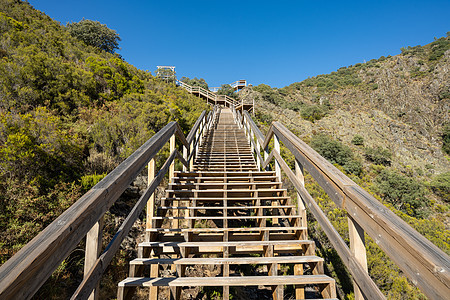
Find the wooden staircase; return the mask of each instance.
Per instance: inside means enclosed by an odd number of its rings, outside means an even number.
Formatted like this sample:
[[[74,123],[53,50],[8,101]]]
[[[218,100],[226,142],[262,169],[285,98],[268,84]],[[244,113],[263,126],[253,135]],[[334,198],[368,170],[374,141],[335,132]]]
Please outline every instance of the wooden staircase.
[[[259,171],[243,129],[236,122],[230,109],[222,109],[204,137],[192,169],[187,172],[176,172],[155,212],[146,233],[146,242],[139,244],[138,258],[130,262],[129,277],[118,284],[118,299],[130,299],[137,287],[148,287],[151,299],[158,299],[158,294],[166,290],[174,299],[190,299],[184,290],[190,287],[222,287],[223,299],[229,299],[231,286],[237,295],[246,287],[265,289],[277,300],[289,296],[296,299],[314,298],[325,299],[336,298],[335,280],[323,274],[323,258],[315,256],[315,243],[307,239],[306,214],[297,210],[275,172]],[[209,277],[198,274],[208,265],[219,271],[217,276]]]

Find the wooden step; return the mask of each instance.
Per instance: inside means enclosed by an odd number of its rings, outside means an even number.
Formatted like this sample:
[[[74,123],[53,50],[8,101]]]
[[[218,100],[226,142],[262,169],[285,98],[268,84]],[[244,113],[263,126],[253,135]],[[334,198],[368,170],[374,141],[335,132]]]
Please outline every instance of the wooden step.
[[[249,187],[256,186],[254,187],[269,186],[274,186],[274,185],[281,188],[283,182],[279,182],[275,181],[277,182],[233,182],[229,183],[215,182],[197,182],[181,183],[183,184],[177,183],[169,183],[169,187],[168,190],[171,190],[171,188],[177,187],[181,189],[184,188],[188,189],[186,188],[200,187],[205,189],[206,188],[219,187],[217,186],[224,187],[224,189],[226,189],[234,187],[249,186]]]
[[[322,295],[325,299],[336,298],[335,280],[325,275],[288,275],[284,276],[242,276],[220,277],[169,277],[159,278],[131,277],[127,278],[119,283],[118,299],[123,299],[124,288],[131,287],[141,287],[162,286],[177,287],[200,286],[275,286],[294,285],[298,286],[313,285],[321,285]]]
[[[299,215],[274,215],[268,216],[270,215],[258,216],[248,216],[243,215],[239,216],[198,216],[192,217],[188,216],[184,217],[183,216],[175,217],[170,216],[168,217],[163,217],[155,216],[157,217],[152,217],[152,219],[157,220],[207,220],[205,219],[212,220],[241,220],[264,219],[299,219],[302,217]]]
[[[295,256],[283,255],[285,256],[263,257],[256,257],[252,256],[248,257],[210,258],[137,258],[131,261],[130,260],[130,265],[141,265],[164,264],[187,265],[195,265],[199,264],[206,265],[220,265],[227,264],[231,265],[252,264],[270,264],[274,263],[283,264],[320,263],[324,261],[323,258],[316,256]]]
[[[232,197],[234,198],[227,197],[223,197],[219,198],[215,197],[189,197],[185,196],[187,197],[165,197],[160,200],[175,201],[186,201],[195,200],[199,202],[221,201],[225,200],[230,201],[239,201],[246,202],[259,200],[266,201],[272,201],[287,200],[291,198],[287,196],[269,196],[265,197],[261,196],[255,197]]]
[[[178,176],[184,176],[205,177],[237,177],[250,176],[254,177],[259,176],[274,176],[276,172],[268,171],[253,171],[249,172],[245,171],[235,172],[229,171],[231,172],[223,172],[217,171],[213,172],[209,171],[187,172],[183,172],[177,171],[173,174],[176,174]]]
[[[156,209],[161,210],[176,209],[181,210],[222,210],[226,208],[228,210],[244,210],[265,209],[293,209],[297,207],[294,205],[276,205],[272,206],[266,205],[260,205],[258,206],[229,206],[225,207],[221,206],[194,206],[196,207],[190,206],[161,206]]]
[[[181,190],[168,189],[167,188],[166,193],[195,193],[193,192],[202,193],[219,193],[221,194],[226,191],[226,192],[231,194],[234,193],[254,193],[258,192],[259,193],[275,193],[284,192],[288,191],[285,189],[273,188],[275,189],[270,189],[264,188],[266,189],[235,189],[231,190],[217,189],[210,189],[206,190],[198,189],[187,190],[179,189]]]
[[[210,233],[219,232],[262,232],[266,231],[270,232],[279,231],[304,231],[308,228],[299,226],[291,226],[289,227],[251,227],[229,228],[154,228],[146,229],[147,232],[175,232],[186,233],[190,232],[194,233],[205,232],[212,232]]]
[[[152,248],[159,247],[174,247],[176,248],[191,247],[236,247],[273,246],[282,246],[291,245],[300,247],[303,245],[310,245],[315,243],[310,240],[268,240],[263,241],[257,240],[259,241],[226,241],[228,242],[220,241],[194,242],[143,242],[138,245],[140,247],[148,247]]]
[[[270,176],[248,177],[242,176],[244,177],[225,177],[221,176],[223,177],[173,177],[172,179],[174,183],[197,182],[201,183],[204,182],[211,182],[216,183],[232,181],[235,182],[271,182],[278,181],[278,180],[277,176]]]

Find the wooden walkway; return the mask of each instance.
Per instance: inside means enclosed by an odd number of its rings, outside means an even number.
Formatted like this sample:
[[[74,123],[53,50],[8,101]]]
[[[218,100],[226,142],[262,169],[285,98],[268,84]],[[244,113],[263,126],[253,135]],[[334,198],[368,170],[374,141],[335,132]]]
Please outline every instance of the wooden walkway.
[[[156,299],[165,288],[173,299],[189,299],[183,288],[190,287],[222,287],[223,299],[229,299],[230,287],[256,287],[272,293],[274,299],[283,299],[288,296],[298,299],[313,298],[325,299],[336,298],[335,280],[323,274],[323,258],[315,256],[315,243],[307,239],[306,213],[299,212],[274,172],[259,171],[244,131],[236,122],[230,109],[224,108],[216,116],[213,125],[205,135],[194,164],[190,171],[175,173],[160,204],[156,209],[146,233],[146,242],[139,244],[138,258],[130,262],[129,277],[118,284],[118,299],[130,299],[137,287],[148,287],[150,299]],[[203,265],[213,265],[220,270],[219,276],[209,277],[202,275]],[[285,290],[287,286],[293,287],[289,296]],[[192,266],[198,271],[193,272]]]

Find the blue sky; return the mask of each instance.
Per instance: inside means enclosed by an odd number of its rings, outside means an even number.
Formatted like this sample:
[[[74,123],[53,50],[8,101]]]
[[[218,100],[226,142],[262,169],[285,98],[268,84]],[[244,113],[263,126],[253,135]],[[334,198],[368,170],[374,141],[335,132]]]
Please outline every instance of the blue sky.
[[[316,75],[329,73],[339,68],[383,56],[400,54],[400,47],[422,45],[432,42],[435,37],[445,36],[450,29],[450,1],[402,1],[282,1],[213,1],[153,1],[79,0],[75,1],[49,0],[29,0],[30,4],[64,25],[68,22],[77,22],[84,18],[98,21],[117,31],[122,39],[119,52],[125,60],[139,68],[153,72],[157,65],[176,65],[177,76],[204,78],[211,87],[243,79],[255,85],[262,83],[275,87],[282,87]]]

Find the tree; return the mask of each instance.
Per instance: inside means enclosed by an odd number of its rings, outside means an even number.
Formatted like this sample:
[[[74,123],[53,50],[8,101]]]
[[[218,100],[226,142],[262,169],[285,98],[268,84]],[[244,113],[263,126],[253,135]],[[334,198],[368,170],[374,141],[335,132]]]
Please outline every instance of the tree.
[[[183,77],[182,76],[181,81],[191,86],[198,86],[208,90],[209,88],[208,84],[206,83],[205,79],[201,78],[199,79],[196,77],[195,77],[192,79],[191,79],[187,77]]]
[[[220,89],[217,92],[218,95],[225,95],[230,97],[236,99],[236,95],[232,86],[228,84],[222,84]]]
[[[118,44],[121,40],[118,34],[115,30],[110,29],[105,25],[97,21],[87,20],[84,19],[79,22],[73,23],[68,23],[67,27],[71,35],[84,42],[88,45],[96,47],[106,51],[110,53],[114,53],[116,49],[119,49]]]

